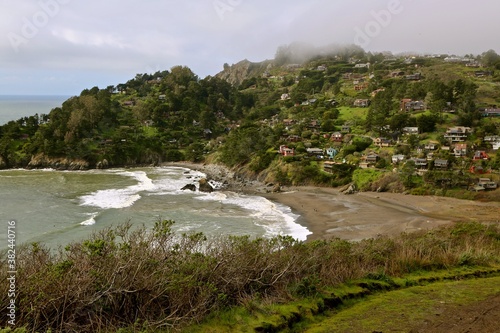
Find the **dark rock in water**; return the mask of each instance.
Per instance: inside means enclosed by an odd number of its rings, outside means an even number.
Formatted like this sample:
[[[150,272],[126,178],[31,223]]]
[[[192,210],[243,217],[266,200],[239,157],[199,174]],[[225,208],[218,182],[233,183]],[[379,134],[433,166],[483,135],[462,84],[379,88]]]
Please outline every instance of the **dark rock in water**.
[[[185,185],[182,189],[181,187],[181,190],[189,190],[195,192],[196,190],[196,186],[193,184],[189,184]]]
[[[204,178],[199,180],[199,191],[202,192],[210,193],[214,191],[214,189],[209,183],[207,179]]]
[[[277,193],[281,192],[281,187],[279,184],[274,186],[272,191],[273,193]]]

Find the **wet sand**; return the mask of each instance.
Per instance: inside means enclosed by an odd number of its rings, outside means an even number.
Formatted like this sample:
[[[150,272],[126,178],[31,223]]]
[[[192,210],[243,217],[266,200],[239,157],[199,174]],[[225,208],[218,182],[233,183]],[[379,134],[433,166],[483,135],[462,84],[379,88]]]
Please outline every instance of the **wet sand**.
[[[364,192],[350,195],[346,195],[333,188],[299,187],[292,187],[281,193],[263,194],[268,199],[291,207],[293,211],[301,216],[300,222],[312,232],[308,240],[339,238],[350,240],[359,240],[383,235],[394,236],[407,232],[426,230],[453,223],[467,221],[475,221],[489,223],[500,223],[500,202],[485,203],[473,201],[431,196],[416,196],[393,193],[384,193]]]
[[[206,173],[209,178],[228,182],[227,190],[262,196],[272,201],[291,207],[294,213],[300,215],[299,222],[309,229],[312,233],[307,240],[339,238],[353,241],[381,236],[396,236],[404,232],[412,232],[430,229],[458,222],[475,221],[483,223],[500,223],[500,202],[483,202],[435,196],[419,196],[391,193],[362,192],[350,195],[345,195],[335,188],[315,187],[284,187],[281,193],[268,193],[273,187],[267,187],[261,182],[243,179],[236,177],[234,172],[221,165],[209,164],[177,163],[165,164],[165,165],[186,167]]]

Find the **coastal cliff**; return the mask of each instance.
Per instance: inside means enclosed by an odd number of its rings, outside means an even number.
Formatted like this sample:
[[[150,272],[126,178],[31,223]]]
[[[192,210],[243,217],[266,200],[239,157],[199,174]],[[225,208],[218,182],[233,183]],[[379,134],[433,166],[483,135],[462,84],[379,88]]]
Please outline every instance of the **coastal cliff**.
[[[79,159],[72,159],[64,157],[56,158],[52,158],[42,154],[37,155],[33,156],[27,166],[28,169],[49,168],[60,170],[89,170],[90,166],[89,162]]]

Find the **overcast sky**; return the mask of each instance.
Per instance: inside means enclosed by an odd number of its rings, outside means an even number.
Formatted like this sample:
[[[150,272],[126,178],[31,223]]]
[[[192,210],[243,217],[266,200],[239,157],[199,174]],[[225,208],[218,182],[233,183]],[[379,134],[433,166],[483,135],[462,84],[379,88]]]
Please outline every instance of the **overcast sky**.
[[[78,95],[83,89],[97,86],[101,88],[125,82],[139,73],[150,73],[180,65],[188,66],[201,78],[218,73],[225,63],[232,64],[244,59],[258,61],[273,58],[278,46],[296,41],[307,42],[320,46],[331,44],[359,44],[367,51],[412,51],[455,54],[479,54],[490,49],[500,52],[500,2],[495,0],[286,0],[26,0],[0,0],[0,95],[27,94]]]

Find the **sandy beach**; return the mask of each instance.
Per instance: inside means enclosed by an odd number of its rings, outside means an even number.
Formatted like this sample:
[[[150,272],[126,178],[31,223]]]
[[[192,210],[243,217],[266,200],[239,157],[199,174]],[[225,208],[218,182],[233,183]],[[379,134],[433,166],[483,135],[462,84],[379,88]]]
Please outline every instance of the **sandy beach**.
[[[457,222],[474,221],[485,223],[500,223],[500,202],[483,202],[433,196],[418,196],[393,193],[360,192],[355,194],[345,195],[335,188],[313,187],[283,187],[280,193],[268,193],[272,188],[262,183],[238,177],[235,173],[220,165],[208,164],[177,163],[168,165],[175,165],[197,170],[206,173],[209,178],[228,183],[228,190],[263,196],[272,201],[291,207],[294,213],[300,215],[298,222],[309,229],[312,233],[307,240],[339,238],[353,241],[381,236],[395,236],[405,232],[411,232],[430,229]]]
[[[487,203],[443,197],[406,195],[397,193],[385,193],[363,192],[350,195],[346,195],[333,188],[301,187],[286,188],[282,193],[262,194],[268,199],[291,207],[293,211],[301,216],[300,222],[312,232],[308,240],[336,238],[351,240],[357,240],[376,237],[381,235],[394,236],[407,232],[432,229],[447,224],[465,221],[475,221],[487,223],[500,223],[500,203],[496,202]]]

